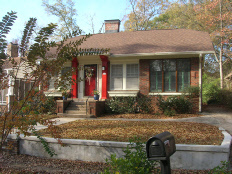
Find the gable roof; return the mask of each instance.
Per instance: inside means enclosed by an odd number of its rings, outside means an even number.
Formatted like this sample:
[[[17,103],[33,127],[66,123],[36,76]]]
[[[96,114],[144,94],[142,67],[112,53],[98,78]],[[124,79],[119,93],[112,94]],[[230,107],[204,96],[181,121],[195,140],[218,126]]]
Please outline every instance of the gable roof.
[[[154,53],[179,52],[209,52],[213,53],[214,49],[210,38],[208,33],[204,32],[185,29],[176,29],[172,30],[156,30],[124,32],[104,34],[94,34],[81,44],[80,48],[84,49],[97,48],[99,49],[104,48],[110,48],[109,52],[111,55],[124,54]],[[69,39],[68,41],[73,41],[78,39],[82,36],[80,36]]]
[[[10,69],[14,67],[16,65],[12,64],[12,61],[8,59],[4,60],[4,62],[2,68],[5,69]],[[16,64],[18,65],[22,62],[21,61],[25,60],[23,58],[19,57],[15,57],[13,58]]]

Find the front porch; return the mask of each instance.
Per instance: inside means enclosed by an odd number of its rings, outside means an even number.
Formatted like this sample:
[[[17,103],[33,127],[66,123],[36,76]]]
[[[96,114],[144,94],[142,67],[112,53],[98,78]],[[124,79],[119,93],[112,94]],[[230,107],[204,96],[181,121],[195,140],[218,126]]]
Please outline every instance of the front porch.
[[[94,100],[94,98],[90,97],[86,98],[79,99],[77,98],[71,99],[73,98],[69,98],[66,100],[58,100],[56,101],[57,103],[56,111],[58,116],[68,117],[81,118],[93,118],[101,116],[105,111],[105,101],[102,101]]]

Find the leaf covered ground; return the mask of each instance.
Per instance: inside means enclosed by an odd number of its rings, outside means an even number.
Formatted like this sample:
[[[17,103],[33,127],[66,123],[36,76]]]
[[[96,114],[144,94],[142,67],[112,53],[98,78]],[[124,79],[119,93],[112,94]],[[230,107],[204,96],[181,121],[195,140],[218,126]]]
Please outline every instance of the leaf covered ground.
[[[76,161],[55,159],[41,158],[32,156],[24,155],[13,155],[5,154],[3,158],[3,162],[0,162],[0,173],[7,174],[94,174],[99,173],[104,171],[104,168],[108,167],[106,163],[94,162]],[[172,174],[206,174],[209,172],[205,170],[200,171],[194,170],[172,170]]]
[[[135,121],[132,119],[128,121],[120,120],[111,120],[108,118],[118,118],[112,115],[111,116],[101,117],[102,118],[107,118],[110,120],[100,120],[96,119],[90,120],[79,120],[58,126],[61,134],[61,138],[76,139],[98,140],[109,141],[114,141],[127,142],[135,136],[139,137],[145,142],[151,137],[162,132],[167,131],[173,134],[175,138],[176,144],[190,144],[213,145],[220,145],[224,137],[218,127],[201,123],[182,122],[160,121]],[[130,115],[129,113],[124,115],[116,115],[120,118],[134,118],[136,117],[129,117]],[[45,130],[39,131],[45,136],[50,136],[49,132]],[[143,114],[139,114],[137,118],[148,118]],[[135,116],[132,113],[131,116]]]
[[[173,116],[165,116],[167,115],[156,113],[158,114],[146,114],[136,113],[134,114],[110,114],[104,115],[100,117],[97,118],[100,119],[114,119],[118,118],[121,119],[119,118],[130,119],[177,119],[184,118],[199,117],[203,115],[199,114],[176,114]]]
[[[160,122],[156,121],[150,122],[146,121],[139,122],[132,119],[149,119],[154,118],[154,115],[142,114],[125,114],[121,115],[111,115],[100,117],[101,119],[106,118],[106,119],[123,118],[131,119],[131,121],[125,121],[119,120],[115,121],[111,120],[85,120],[73,122],[59,126],[62,131],[62,138],[70,138],[91,139],[102,140],[123,141],[127,141],[131,137],[138,135],[142,136],[144,141],[145,141],[152,136],[163,131],[169,131],[175,135],[176,143],[201,144],[220,144],[223,138],[223,136],[217,127],[204,124],[194,123],[188,123],[164,121]],[[42,158],[24,155],[12,155],[4,155],[4,159],[0,164],[0,173],[8,174],[15,173],[13,174],[22,173],[30,174],[45,173],[43,174],[54,173],[60,173],[64,174],[68,173],[77,174],[93,174],[102,172],[107,165],[105,163],[64,160]],[[210,172],[206,170],[202,171],[192,170],[172,170],[172,174],[205,174]],[[183,115],[175,116],[174,118],[196,117],[201,115],[190,114],[192,115]],[[163,115],[157,115],[155,119],[171,119]],[[46,134],[46,130],[42,132]]]

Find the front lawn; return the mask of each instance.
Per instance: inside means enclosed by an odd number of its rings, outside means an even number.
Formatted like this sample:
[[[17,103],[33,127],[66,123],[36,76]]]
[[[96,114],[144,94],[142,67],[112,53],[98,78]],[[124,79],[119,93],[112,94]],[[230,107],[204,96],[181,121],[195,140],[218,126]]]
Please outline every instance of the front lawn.
[[[80,120],[57,126],[61,129],[61,138],[74,139],[101,140],[106,141],[114,141],[127,142],[135,136],[140,137],[143,141],[147,141],[151,137],[155,135],[163,132],[168,131],[173,134],[175,138],[176,144],[190,144],[213,145],[220,145],[224,137],[218,127],[201,123],[182,122],[160,121],[136,121],[108,120]],[[40,131],[45,137],[51,135],[45,130]]]

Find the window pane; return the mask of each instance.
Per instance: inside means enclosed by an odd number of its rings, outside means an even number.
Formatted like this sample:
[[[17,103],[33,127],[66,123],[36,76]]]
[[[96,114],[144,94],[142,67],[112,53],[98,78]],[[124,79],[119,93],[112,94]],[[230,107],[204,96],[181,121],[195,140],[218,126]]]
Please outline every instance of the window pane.
[[[126,75],[126,88],[129,89],[138,89],[138,75],[139,77],[138,68],[138,64],[127,64],[126,67],[127,74]]]
[[[8,88],[5,89],[1,90],[0,91],[0,101],[1,105],[2,103],[6,103],[6,96],[8,92]]]
[[[65,84],[69,90],[70,88],[71,90],[71,85],[69,79],[70,81],[69,77],[71,76],[72,68],[70,67],[65,67],[61,70],[61,74],[62,76],[65,80]],[[50,87],[54,89],[54,85],[55,79],[53,79],[53,86]],[[66,78],[67,76],[67,80]]]
[[[164,60],[164,91],[167,92],[176,92],[176,60]]]
[[[160,60],[155,60],[150,62],[150,91],[153,92],[162,92],[162,61]]]
[[[178,91],[184,91],[182,90],[190,85],[190,60],[188,59],[180,59],[177,61],[178,75]]]
[[[111,65],[111,79],[110,83],[111,89],[118,90],[123,88],[123,65]]]

